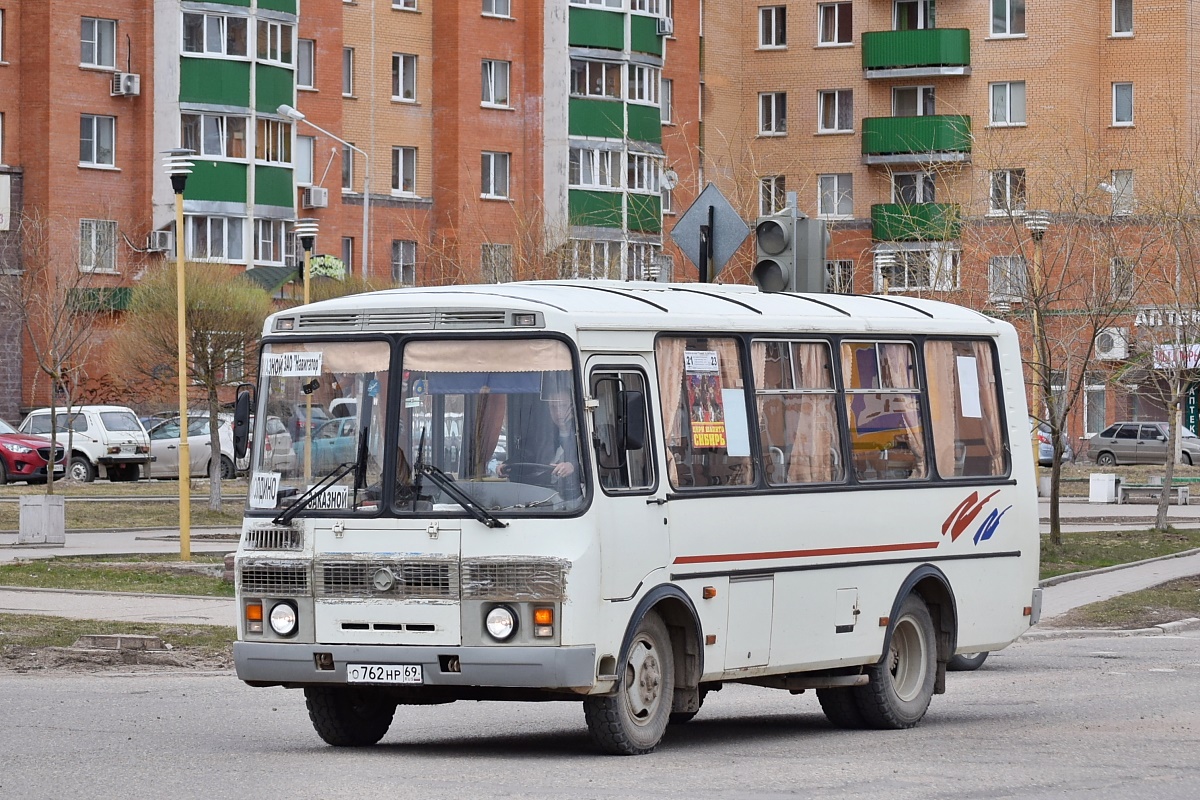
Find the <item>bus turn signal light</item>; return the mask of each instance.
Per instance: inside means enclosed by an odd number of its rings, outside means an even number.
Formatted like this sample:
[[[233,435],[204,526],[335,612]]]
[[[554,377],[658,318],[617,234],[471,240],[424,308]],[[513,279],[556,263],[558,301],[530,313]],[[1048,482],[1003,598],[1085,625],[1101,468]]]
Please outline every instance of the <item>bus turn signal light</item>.
[[[544,638],[552,637],[554,634],[553,622],[554,624],[554,610],[551,608],[535,608],[533,613],[534,621],[534,633],[535,637]]]
[[[705,586],[702,590],[702,599],[712,599],[717,596],[717,592],[716,587],[710,586]]]
[[[247,604],[245,610],[246,632],[251,633],[263,633],[263,608],[261,602],[253,602]]]

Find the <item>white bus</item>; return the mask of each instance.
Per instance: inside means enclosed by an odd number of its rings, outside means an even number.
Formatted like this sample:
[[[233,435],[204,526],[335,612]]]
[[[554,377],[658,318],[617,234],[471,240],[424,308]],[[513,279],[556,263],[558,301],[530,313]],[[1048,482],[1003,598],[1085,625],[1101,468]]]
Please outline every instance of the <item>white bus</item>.
[[[1002,649],[1035,623],[1040,612],[1038,515],[1019,346],[1013,326],[961,307],[911,298],[766,293],[744,286],[562,281],[397,290],[342,298],[276,313],[265,324],[256,407],[259,431],[268,417],[353,398],[356,424],[334,439],[297,440],[294,472],[272,472],[259,444],[253,456],[250,497],[237,557],[237,676],[250,685],[302,688],[316,733],[332,746],[370,746],[385,736],[398,706],[472,700],[571,700],[582,703],[591,737],[604,752],[639,755],[655,748],[669,726],[692,719],[710,692],[732,682],[799,691],[813,688],[830,722],[845,728],[908,728],[920,722],[953,656]],[[240,398],[242,429],[252,402]]]

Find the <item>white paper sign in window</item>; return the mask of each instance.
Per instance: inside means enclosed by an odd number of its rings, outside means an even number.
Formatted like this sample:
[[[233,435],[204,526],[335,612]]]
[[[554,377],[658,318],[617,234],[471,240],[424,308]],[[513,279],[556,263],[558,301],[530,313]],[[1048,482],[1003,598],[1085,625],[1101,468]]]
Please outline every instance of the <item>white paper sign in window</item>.
[[[291,352],[293,353],[277,353],[265,354],[263,358],[264,376],[269,377],[297,377],[318,376],[322,375],[322,352],[309,353]]]
[[[281,473],[277,472],[255,472],[250,482],[249,491],[249,508],[258,508],[273,509],[276,505]]]

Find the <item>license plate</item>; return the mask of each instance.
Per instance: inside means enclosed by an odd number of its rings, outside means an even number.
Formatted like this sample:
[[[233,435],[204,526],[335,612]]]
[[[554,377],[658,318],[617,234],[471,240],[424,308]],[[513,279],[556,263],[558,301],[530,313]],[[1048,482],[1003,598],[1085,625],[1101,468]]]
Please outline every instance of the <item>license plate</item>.
[[[391,665],[347,664],[347,683],[402,684],[423,684],[422,665]]]
[[[131,445],[125,445],[121,447],[121,454],[132,454],[135,450],[135,446]]]

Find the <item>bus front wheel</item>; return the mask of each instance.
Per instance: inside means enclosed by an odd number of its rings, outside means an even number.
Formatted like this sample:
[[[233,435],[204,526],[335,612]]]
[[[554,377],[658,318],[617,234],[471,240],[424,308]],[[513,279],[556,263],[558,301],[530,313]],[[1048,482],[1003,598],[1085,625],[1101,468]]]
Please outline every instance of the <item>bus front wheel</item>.
[[[855,689],[860,710],[867,726],[878,729],[901,729],[915,727],[924,716],[933,694],[937,666],[936,635],[930,612],[919,595],[908,595],[902,604],[891,634],[889,647],[882,661],[866,670],[870,680],[867,685]]]
[[[585,717],[592,740],[607,753],[621,755],[638,755],[651,752],[662,739],[669,721],[674,695],[674,656],[667,627],[657,613],[650,611],[642,618],[627,651],[616,695],[589,697],[584,700]]]
[[[386,734],[393,719],[396,703],[372,691],[336,687],[309,687],[304,690],[307,708],[314,728],[320,737],[329,745],[341,747],[358,747],[374,745]]]

